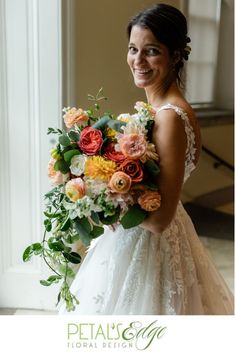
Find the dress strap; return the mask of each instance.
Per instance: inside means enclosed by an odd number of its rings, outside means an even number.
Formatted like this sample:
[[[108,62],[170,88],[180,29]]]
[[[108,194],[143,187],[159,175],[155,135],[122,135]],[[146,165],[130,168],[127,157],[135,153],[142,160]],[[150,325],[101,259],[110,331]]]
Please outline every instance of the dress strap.
[[[168,109],[172,109],[176,112],[179,117],[181,117],[184,122],[185,131],[187,138],[187,146],[186,153],[185,170],[186,176],[187,178],[195,167],[194,163],[196,150],[195,145],[195,134],[192,125],[190,124],[188,116],[186,112],[181,108],[172,104],[168,103],[168,104],[164,105],[157,109],[156,108],[157,115],[161,110]]]

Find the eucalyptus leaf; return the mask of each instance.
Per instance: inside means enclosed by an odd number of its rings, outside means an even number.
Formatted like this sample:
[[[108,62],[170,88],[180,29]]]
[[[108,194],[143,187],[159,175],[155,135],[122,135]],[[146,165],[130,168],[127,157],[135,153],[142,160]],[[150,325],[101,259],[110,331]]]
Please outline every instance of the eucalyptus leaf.
[[[107,124],[111,119],[108,115],[106,116],[101,117],[98,121],[94,123],[92,127],[100,130],[104,129],[107,125]]]
[[[58,137],[60,138],[58,139],[60,144],[63,146],[67,146],[66,147],[70,145],[70,140],[68,136],[64,134]]]
[[[73,141],[78,141],[80,137],[80,134],[79,133],[74,131],[70,131],[68,134],[69,138]]]
[[[123,132],[121,128],[121,127],[126,125],[126,122],[124,122],[117,120],[111,120],[107,123],[108,127],[109,127],[119,132]]]

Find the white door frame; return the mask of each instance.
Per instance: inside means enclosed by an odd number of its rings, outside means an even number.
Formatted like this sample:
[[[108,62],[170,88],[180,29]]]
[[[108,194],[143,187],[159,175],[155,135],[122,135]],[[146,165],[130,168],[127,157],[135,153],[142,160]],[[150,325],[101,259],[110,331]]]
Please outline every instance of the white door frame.
[[[45,288],[39,284],[39,280],[46,277],[48,273],[41,259],[34,259],[28,263],[22,263],[22,253],[27,245],[41,240],[43,231],[43,196],[50,187],[47,177],[47,165],[49,158],[49,152],[52,142],[46,134],[48,127],[60,127],[62,123],[61,109],[65,100],[63,96],[68,100],[73,90],[73,84],[66,78],[68,73],[62,75],[65,58],[67,62],[73,50],[73,46],[67,55],[62,56],[62,9],[73,3],[73,1],[53,0],[0,0],[0,307],[48,309],[55,309],[57,287]],[[72,66],[68,66],[69,78],[73,78]],[[70,6],[69,15],[74,10]]]

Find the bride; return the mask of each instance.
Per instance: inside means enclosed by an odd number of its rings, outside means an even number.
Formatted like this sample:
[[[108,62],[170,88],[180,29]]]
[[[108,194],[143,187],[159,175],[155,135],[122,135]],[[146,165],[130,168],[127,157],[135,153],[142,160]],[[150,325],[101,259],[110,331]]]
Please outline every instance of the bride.
[[[103,235],[93,241],[71,287],[71,291],[77,296],[80,302],[73,313],[68,313],[63,303],[58,314],[108,315],[228,315],[233,314],[233,296],[200,241],[191,221],[179,199],[183,185],[197,165],[201,148],[200,130],[193,110],[181,93],[181,71],[191,49],[188,45],[190,39],[187,35],[187,24],[184,15],[174,7],[162,3],[141,12],[131,19],[128,25],[128,34],[129,40],[127,61],[133,75],[135,85],[145,90],[147,100],[156,111],[153,139],[160,157],[160,172],[158,183],[162,199],[161,208],[149,215],[142,224],[127,231],[120,225],[115,232],[107,228]]]

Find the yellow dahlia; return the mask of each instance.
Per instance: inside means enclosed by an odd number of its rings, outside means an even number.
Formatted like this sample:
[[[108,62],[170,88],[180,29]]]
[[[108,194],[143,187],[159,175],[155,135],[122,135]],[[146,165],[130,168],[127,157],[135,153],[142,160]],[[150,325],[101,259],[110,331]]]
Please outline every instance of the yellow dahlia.
[[[116,171],[117,167],[116,163],[113,161],[107,160],[100,156],[93,156],[86,161],[85,166],[85,173],[84,171],[85,176],[89,177],[93,179],[99,179],[103,181],[109,181],[114,172]]]
[[[112,129],[113,128],[108,127],[106,131],[106,136],[111,139],[115,139],[117,133],[116,130]]]

